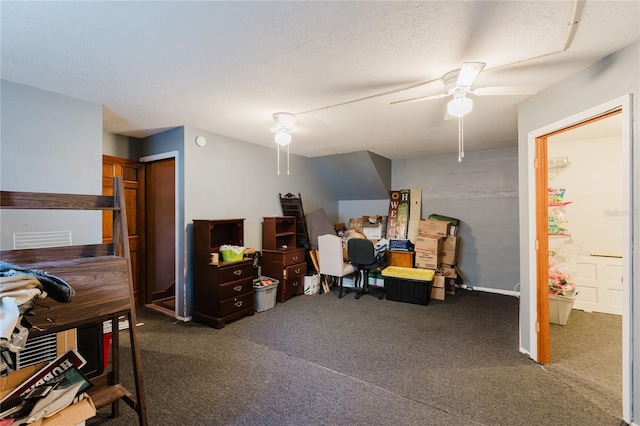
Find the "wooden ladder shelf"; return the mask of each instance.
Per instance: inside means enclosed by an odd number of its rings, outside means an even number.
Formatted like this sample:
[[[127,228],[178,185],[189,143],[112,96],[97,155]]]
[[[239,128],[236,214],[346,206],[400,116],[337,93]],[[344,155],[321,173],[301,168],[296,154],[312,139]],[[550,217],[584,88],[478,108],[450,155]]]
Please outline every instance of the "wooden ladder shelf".
[[[43,270],[64,280],[75,290],[75,296],[70,303],[60,303],[48,298],[39,301],[28,320],[35,326],[30,331],[30,337],[64,331],[86,325],[110,321],[112,326],[111,364],[100,376],[91,379],[93,386],[88,392],[97,409],[110,404],[113,418],[119,415],[119,401],[122,400],[137,412],[140,425],[148,425],[142,375],[141,358],[136,325],[136,319],[123,184],[120,178],[114,178],[114,196],[0,191],[0,209],[55,210],[94,210],[113,211],[113,242],[109,243],[60,247],[0,251],[0,258],[5,262],[32,269]],[[120,384],[120,364],[119,317],[124,317],[129,323],[129,332],[135,390],[130,391]]]

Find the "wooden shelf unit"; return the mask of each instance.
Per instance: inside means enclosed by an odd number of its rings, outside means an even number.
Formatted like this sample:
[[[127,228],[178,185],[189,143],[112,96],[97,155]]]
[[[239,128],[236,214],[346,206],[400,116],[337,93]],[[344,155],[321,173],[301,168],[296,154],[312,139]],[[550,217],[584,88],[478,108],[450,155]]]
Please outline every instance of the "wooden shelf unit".
[[[228,219],[193,220],[193,275],[194,303],[192,315],[195,321],[206,323],[218,329],[225,327],[227,321],[255,314],[254,301],[253,278],[253,260],[246,258],[237,262],[223,262],[219,252],[222,245],[244,246],[244,218]],[[211,253],[219,253],[219,261],[215,264],[211,262]]]
[[[118,330],[119,317],[123,316],[130,324],[129,333],[135,391],[131,392],[120,383],[120,366],[119,357],[120,347],[119,332],[112,332],[111,357],[110,367],[100,375],[91,379],[93,386],[88,392],[97,409],[110,404],[112,417],[119,416],[119,400],[123,401],[137,412],[140,425],[147,425],[146,405],[143,386],[141,358],[136,325],[136,317],[123,184],[121,178],[114,178],[114,196],[75,194],[64,194],[0,191],[0,209],[33,210],[107,210],[113,212],[113,239],[111,243],[35,249],[9,250],[0,252],[0,258],[5,262],[32,269],[44,270],[66,281],[76,291],[73,300],[68,303],[60,303],[48,298],[40,300],[32,312],[35,316],[29,316],[29,320],[34,326],[30,331],[29,337],[64,331],[82,326],[110,321],[113,330]]]
[[[282,216],[278,217],[263,217],[262,256],[262,274],[269,277],[279,280],[277,292],[277,301],[282,303],[294,296],[304,294],[304,276],[307,271],[307,265],[305,257],[306,249],[297,246],[297,218],[293,216]]]
[[[293,216],[280,216],[276,217],[263,217],[262,248],[268,250],[278,250],[290,248],[294,248],[297,246],[296,241],[296,218]]]

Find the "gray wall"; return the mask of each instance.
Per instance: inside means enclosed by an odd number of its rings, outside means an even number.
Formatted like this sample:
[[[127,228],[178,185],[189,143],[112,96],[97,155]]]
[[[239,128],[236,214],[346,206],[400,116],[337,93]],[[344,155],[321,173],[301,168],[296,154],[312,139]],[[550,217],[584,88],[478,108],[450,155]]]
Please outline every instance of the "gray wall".
[[[301,195],[306,213],[322,207],[331,215],[337,216],[338,203],[306,157],[291,155],[291,175],[276,175],[276,150],[267,148],[190,128],[180,127],[140,140],[102,132],[102,106],[2,80],[1,99],[0,183],[3,190],[100,194],[102,189],[102,154],[135,158],[141,142],[141,155],[161,154],[170,151],[178,151],[178,225],[183,232],[178,232],[178,268],[185,278],[189,271],[187,230],[192,218],[245,217],[245,244],[261,250],[261,217],[282,214],[278,194],[292,193]],[[101,212],[61,212],[53,211],[32,217],[30,212],[4,211],[0,217],[1,231],[0,242],[2,249],[11,249],[13,232],[62,230],[71,229],[75,243],[99,243],[102,237]],[[182,314],[189,316],[190,282],[183,278],[187,285],[182,285],[179,306],[186,300],[189,306]],[[194,144],[195,135],[204,134],[210,142],[203,149]]]
[[[179,127],[144,139],[143,156],[156,155],[176,151],[177,155],[176,167],[177,171],[176,194],[178,205],[176,220],[178,226],[177,239],[177,269],[185,273],[177,273],[176,288],[178,315],[184,318],[190,317],[192,302],[191,244],[192,238],[191,224],[194,219],[245,218],[244,226],[245,246],[262,250],[262,218],[266,216],[282,215],[278,194],[292,193],[301,196],[305,213],[313,211],[321,207],[333,215],[337,215],[337,202],[307,158],[294,155],[290,156],[290,175],[286,174],[286,163],[281,163],[281,175],[277,174],[277,162],[275,144],[273,149],[268,148],[189,127]],[[195,145],[195,137],[201,135],[208,139],[205,147]]]
[[[0,184],[2,190],[96,194],[102,193],[102,109],[100,105],[75,99],[3,80],[0,80],[1,95]],[[3,250],[13,248],[12,236],[14,232],[54,231],[71,230],[73,240],[79,244],[100,243],[102,235],[101,212],[35,211],[3,211],[0,217],[0,245]]]
[[[102,136],[103,148],[103,154],[115,157],[124,158],[137,161],[142,156],[142,141],[139,139],[111,133],[107,132],[103,132]]]
[[[530,307],[536,282],[528,282],[533,264],[530,259],[535,259],[534,245],[529,236],[530,227],[535,225],[535,218],[529,215],[531,204],[535,202],[535,193],[530,191],[530,182],[528,172],[533,161],[529,145],[528,134],[574,115],[627,95],[631,94],[633,117],[632,124],[633,146],[637,148],[640,141],[638,121],[638,99],[640,95],[640,43],[636,43],[604,59],[562,82],[529,99],[519,106],[519,127],[518,146],[519,152],[520,268],[521,285],[520,328],[522,350],[530,353],[533,349],[531,343],[535,337],[532,332],[532,318],[535,314]],[[631,190],[633,199],[632,213],[640,211],[640,186],[638,186],[640,165],[640,150],[634,148],[632,162],[634,183]],[[632,318],[624,318],[633,335],[631,341],[632,359],[640,359],[640,334],[637,327],[638,320],[633,318],[636,309],[632,309]],[[640,290],[635,273],[640,260],[640,253],[636,249],[631,260],[632,277],[632,302],[634,307],[640,306]],[[637,413],[640,406],[640,363],[632,361],[633,369],[632,393]],[[632,225],[632,239],[640,242],[640,216],[631,213],[629,220]]]
[[[517,148],[502,149],[468,152],[462,162],[458,162],[456,154],[449,154],[392,161],[392,189],[422,188],[422,219],[434,213],[461,219],[461,226],[458,234],[461,240],[459,265],[467,280],[467,285],[507,292],[518,291],[516,287],[519,281],[518,230],[518,191]]]

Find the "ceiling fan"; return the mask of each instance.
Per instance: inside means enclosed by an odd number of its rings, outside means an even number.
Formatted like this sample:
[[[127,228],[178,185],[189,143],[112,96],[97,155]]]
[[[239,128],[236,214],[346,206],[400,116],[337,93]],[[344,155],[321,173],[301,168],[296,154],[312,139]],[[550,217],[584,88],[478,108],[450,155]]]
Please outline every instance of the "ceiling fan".
[[[445,88],[445,93],[434,95],[413,98],[391,102],[391,105],[424,101],[444,98],[449,96],[453,96],[453,100],[448,103],[448,113],[453,116],[457,117],[461,117],[470,112],[473,106],[473,100],[467,97],[468,94],[479,96],[510,95],[531,95],[536,93],[539,88],[534,85],[512,86],[496,86],[484,87],[472,89],[472,85],[486,64],[481,62],[464,62],[461,68],[447,73],[442,78]]]
[[[471,87],[480,73],[484,68],[486,64],[482,62],[464,62],[461,68],[447,73],[442,78],[445,88],[445,92],[440,94],[420,97],[391,102],[391,105],[439,99],[451,96],[454,98],[447,103],[447,112],[449,116],[458,117],[459,121],[459,153],[458,162],[464,157],[463,138],[463,117],[473,109],[473,100],[466,95],[471,94],[476,96],[491,95],[531,95],[537,93],[538,86],[499,86],[485,87],[473,89]]]

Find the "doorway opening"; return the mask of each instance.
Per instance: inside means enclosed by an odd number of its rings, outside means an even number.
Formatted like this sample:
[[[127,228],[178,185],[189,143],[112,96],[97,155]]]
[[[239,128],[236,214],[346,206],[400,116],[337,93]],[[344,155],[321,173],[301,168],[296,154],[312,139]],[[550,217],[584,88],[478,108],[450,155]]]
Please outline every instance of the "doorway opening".
[[[623,247],[621,210],[623,201],[622,190],[622,111],[618,109],[547,137],[548,217],[548,276],[550,361],[554,370],[570,380],[589,383],[592,388],[592,398],[611,414],[622,417],[622,260]]]
[[[535,254],[531,259],[534,267],[531,271],[532,294],[530,315],[532,357],[541,364],[551,363],[549,300],[550,285],[549,278],[549,208],[548,204],[549,172],[549,159],[548,144],[549,138],[566,131],[579,128],[587,123],[600,121],[618,113],[621,117],[622,149],[610,153],[621,157],[621,168],[622,207],[619,212],[631,212],[632,176],[632,164],[630,96],[626,96],[612,101],[548,126],[530,134],[530,155],[534,160],[529,173],[529,182],[535,196],[535,203],[530,211],[535,220],[530,228],[535,246]],[[629,296],[632,284],[631,252],[632,248],[631,243],[632,228],[631,215],[627,213],[621,220],[622,245],[620,252],[622,263],[620,270],[622,278],[621,298],[622,311],[621,326],[622,346],[620,374],[622,378],[622,417],[629,420],[631,413],[631,365],[632,355],[630,346],[633,324],[630,323],[633,302]]]
[[[146,296],[147,306],[171,316],[177,316],[176,296],[178,278],[176,256],[177,249],[176,238],[176,158],[172,155],[149,156],[141,160],[146,163],[146,186],[145,201],[147,224],[146,222],[147,252],[146,261],[147,291]]]

